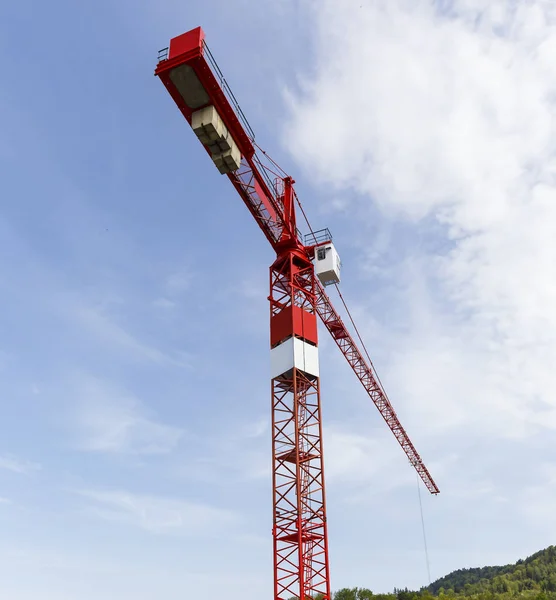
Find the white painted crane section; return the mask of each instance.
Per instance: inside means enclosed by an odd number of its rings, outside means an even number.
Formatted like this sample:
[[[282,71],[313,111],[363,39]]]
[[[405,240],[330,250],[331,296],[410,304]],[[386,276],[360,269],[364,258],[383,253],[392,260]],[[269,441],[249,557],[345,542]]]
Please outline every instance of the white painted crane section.
[[[271,349],[271,379],[283,375],[288,374],[294,367],[306,373],[315,377],[319,377],[319,365],[318,348],[298,338],[290,338],[277,346]]]

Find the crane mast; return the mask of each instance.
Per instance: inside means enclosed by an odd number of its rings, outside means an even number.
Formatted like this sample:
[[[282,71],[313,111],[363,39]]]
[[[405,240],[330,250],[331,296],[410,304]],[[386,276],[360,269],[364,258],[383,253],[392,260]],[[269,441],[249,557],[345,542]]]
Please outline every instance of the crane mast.
[[[254,134],[205,42],[203,30],[199,27],[170,40],[170,47],[161,51],[155,73],[161,80],[220,172],[228,177],[275,252],[276,257],[270,268],[270,327],[273,499],[274,600],[308,600],[320,595],[323,600],[331,600],[322,437],[317,320],[318,316],[337,344],[429,491],[436,495],[439,490],[402,426],[370,362],[365,359],[327,294],[325,286],[338,282],[340,265],[329,231],[312,232],[303,238],[297,226],[294,181],[257,149]]]
[[[270,269],[270,310],[273,490],[274,598],[286,600],[293,597],[306,599],[320,594],[325,598],[330,598],[325,491],[323,466],[321,413],[316,310],[315,276],[313,263],[292,245],[286,243]]]

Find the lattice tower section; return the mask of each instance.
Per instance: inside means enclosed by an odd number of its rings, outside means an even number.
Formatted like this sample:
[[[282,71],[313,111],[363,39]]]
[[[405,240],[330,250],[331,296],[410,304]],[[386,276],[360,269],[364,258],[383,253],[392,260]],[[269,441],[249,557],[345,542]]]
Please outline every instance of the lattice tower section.
[[[316,315],[315,276],[312,263],[293,250],[277,258],[270,271],[272,397],[273,493],[274,593],[275,600],[312,599],[318,594],[329,600],[330,592],[325,493],[322,446],[322,436]]]

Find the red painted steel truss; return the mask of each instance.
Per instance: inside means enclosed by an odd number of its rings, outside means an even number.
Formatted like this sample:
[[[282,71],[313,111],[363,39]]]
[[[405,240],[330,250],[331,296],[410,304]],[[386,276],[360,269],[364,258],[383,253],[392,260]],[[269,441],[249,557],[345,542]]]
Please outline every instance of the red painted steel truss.
[[[316,309],[321,320],[328,330],[387,424],[427,488],[433,494],[438,494],[439,490],[398,418],[394,409],[381,385],[379,380],[372,367],[367,362],[351,336],[320,282],[316,281],[316,294],[317,298]]]
[[[330,598],[329,572],[322,446],[322,433],[319,379],[294,368],[272,380],[273,501],[274,587],[274,600],[312,599],[319,593],[326,600]],[[312,263],[291,253],[277,259],[271,269],[270,294],[271,320],[282,312],[296,306],[315,316],[315,277]]]

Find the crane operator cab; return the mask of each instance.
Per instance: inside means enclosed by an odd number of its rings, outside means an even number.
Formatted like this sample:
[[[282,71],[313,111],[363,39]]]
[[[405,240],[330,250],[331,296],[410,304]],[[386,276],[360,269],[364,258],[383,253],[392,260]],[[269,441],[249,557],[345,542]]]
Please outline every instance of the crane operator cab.
[[[315,247],[315,273],[323,285],[326,286],[340,283],[340,278],[341,262],[338,254],[332,242],[329,242]]]

